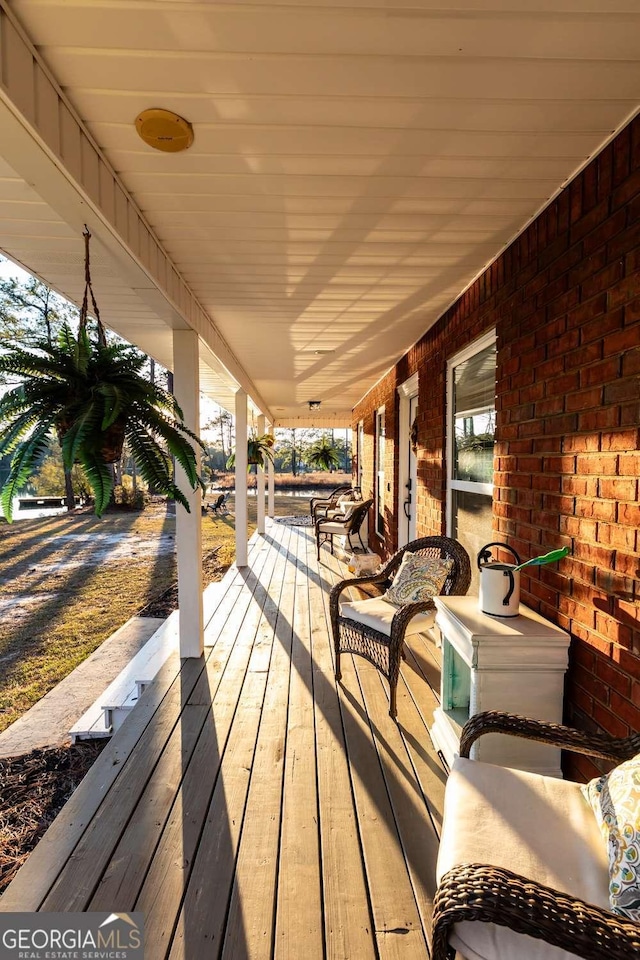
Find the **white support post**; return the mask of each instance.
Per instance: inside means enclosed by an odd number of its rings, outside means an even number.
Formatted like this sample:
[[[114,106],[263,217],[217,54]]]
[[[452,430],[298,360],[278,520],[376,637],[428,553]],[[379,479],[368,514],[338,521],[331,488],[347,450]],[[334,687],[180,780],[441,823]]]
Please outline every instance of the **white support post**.
[[[257,528],[258,534],[263,535],[265,532],[265,475],[264,468],[258,466],[257,471],[257,485],[256,489],[257,511]],[[265,434],[265,419],[264,415],[259,415],[257,419],[257,427],[258,435],[261,436]]]
[[[236,437],[235,458],[235,529],[236,551],[236,565],[241,568],[248,565],[248,508],[247,497],[248,437],[247,394],[242,390],[237,390],[235,397],[235,433]]]
[[[201,515],[202,504],[201,489],[192,490],[180,465],[176,462],[176,483],[188,500],[190,513],[176,501],[176,535],[178,579],[179,627],[179,648],[181,658],[200,657],[204,649],[204,636]],[[178,329],[173,331],[174,393],[183,413],[185,425],[194,432],[199,434],[199,361],[198,338],[196,331]],[[199,469],[200,465],[199,447],[195,447]]]
[[[267,513],[270,519],[274,517],[274,465],[272,461],[269,461],[268,466],[268,494]],[[270,432],[275,433],[275,429],[273,423],[269,423]]]

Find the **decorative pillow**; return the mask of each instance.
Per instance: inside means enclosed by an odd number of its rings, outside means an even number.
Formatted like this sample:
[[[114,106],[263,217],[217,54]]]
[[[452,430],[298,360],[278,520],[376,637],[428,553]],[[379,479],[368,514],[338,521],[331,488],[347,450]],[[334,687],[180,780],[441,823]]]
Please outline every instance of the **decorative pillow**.
[[[393,583],[384,596],[387,601],[397,606],[425,601],[439,594],[455,562],[451,559],[434,559],[407,552],[404,556]]]
[[[336,515],[335,519],[342,521],[350,518],[354,511],[360,504],[352,501],[353,502],[343,503],[340,508],[340,513]]]
[[[603,836],[608,843],[609,861],[609,890],[611,906],[614,912],[635,921],[640,921],[640,754],[619,765],[607,775],[593,780],[581,788],[594,813]]]

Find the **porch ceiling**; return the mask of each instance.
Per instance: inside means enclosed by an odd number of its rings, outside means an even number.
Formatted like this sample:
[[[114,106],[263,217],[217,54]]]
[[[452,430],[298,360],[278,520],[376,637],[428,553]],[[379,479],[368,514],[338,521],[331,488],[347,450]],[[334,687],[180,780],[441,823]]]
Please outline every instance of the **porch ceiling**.
[[[640,102],[640,0],[594,0],[356,0],[208,3],[185,0],[13,0],[9,5],[181,274],[276,419],[290,424],[307,413],[306,400],[321,399],[323,416],[347,422],[353,405],[631,114]],[[76,232],[21,180],[0,170],[0,246],[65,292],[77,295],[81,252]],[[170,362],[169,324],[123,280],[104,260],[106,321],[165,362]],[[192,121],[196,142],[183,154],[157,153],[137,138],[133,120],[141,110],[159,105]],[[208,391],[222,399],[229,387],[206,362]]]

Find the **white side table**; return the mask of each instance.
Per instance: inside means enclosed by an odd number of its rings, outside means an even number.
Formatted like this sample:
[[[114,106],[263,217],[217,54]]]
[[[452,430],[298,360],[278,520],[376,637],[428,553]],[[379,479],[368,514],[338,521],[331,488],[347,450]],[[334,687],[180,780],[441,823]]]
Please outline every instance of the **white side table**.
[[[469,717],[485,710],[501,710],[551,722],[562,722],[564,676],[568,661],[569,634],[521,604],[519,617],[501,619],[481,613],[476,596],[435,597],[437,613],[435,622],[442,634],[441,706],[434,712],[434,725],[431,730],[432,739],[450,767],[458,753],[461,728]],[[487,734],[473,745],[471,756],[476,759],[561,778],[560,749],[501,734]]]

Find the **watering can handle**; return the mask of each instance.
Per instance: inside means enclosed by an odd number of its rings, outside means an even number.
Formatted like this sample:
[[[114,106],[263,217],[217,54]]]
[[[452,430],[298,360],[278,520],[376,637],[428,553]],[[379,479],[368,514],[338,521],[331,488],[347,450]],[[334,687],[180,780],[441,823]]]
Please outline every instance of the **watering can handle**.
[[[482,570],[482,566],[490,559],[491,554],[490,550],[492,546],[497,546],[507,550],[512,553],[515,558],[518,565],[521,563],[520,557],[515,550],[505,543],[499,542],[492,542],[483,547],[478,554],[477,561],[478,568]]]

